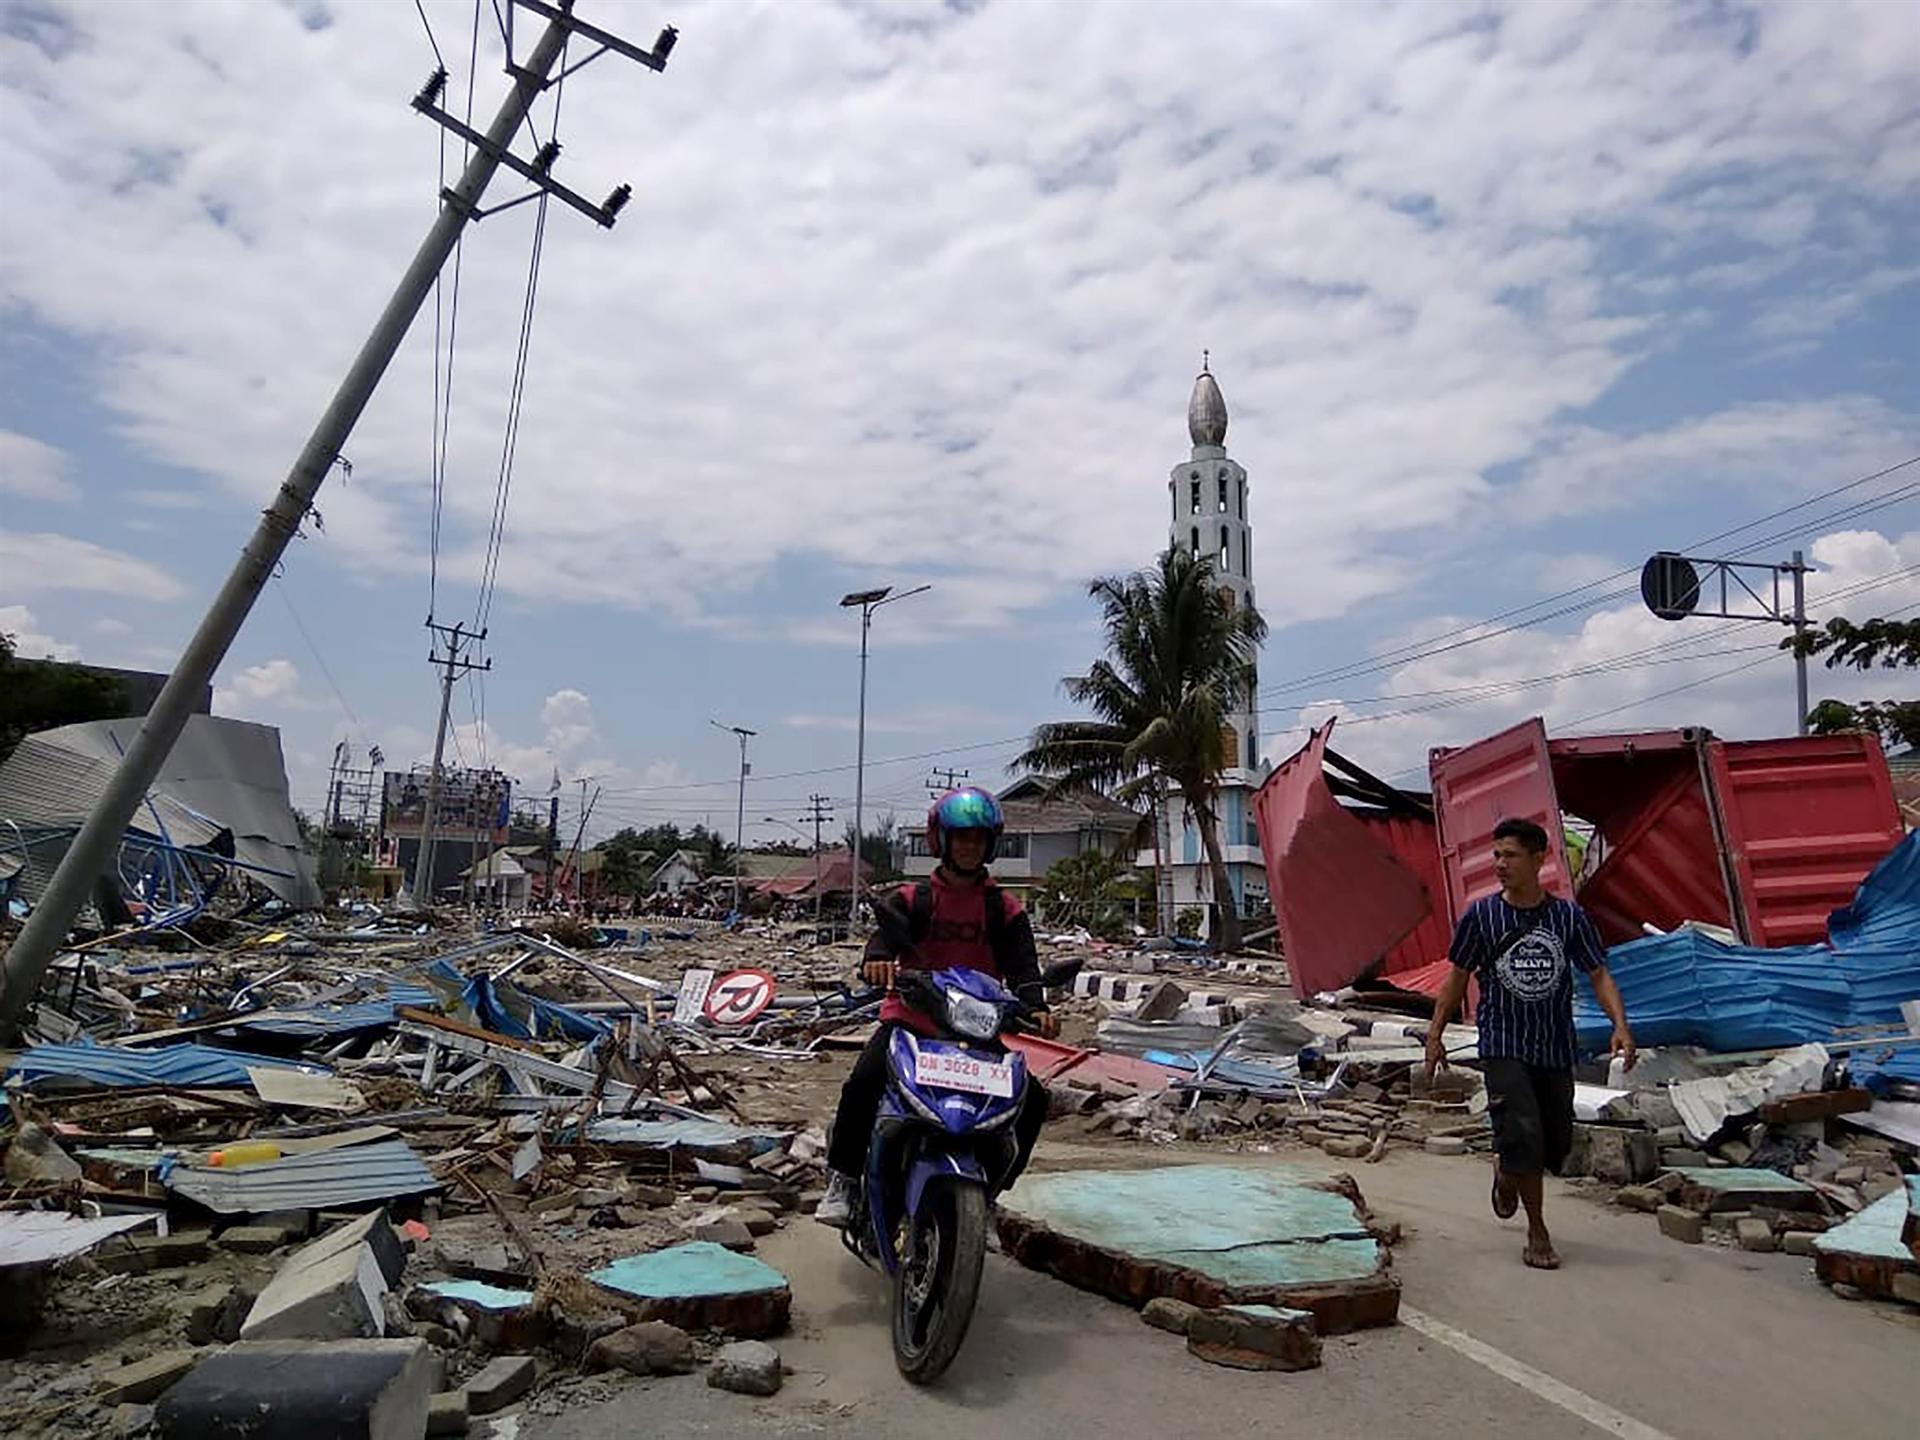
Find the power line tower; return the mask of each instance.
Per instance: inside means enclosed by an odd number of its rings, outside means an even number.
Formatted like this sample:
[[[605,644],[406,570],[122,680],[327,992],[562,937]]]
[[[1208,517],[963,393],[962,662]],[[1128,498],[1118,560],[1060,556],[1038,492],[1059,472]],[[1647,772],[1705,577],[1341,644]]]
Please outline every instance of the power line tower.
[[[429,620],[425,623],[434,641],[428,662],[441,670],[441,702],[422,825],[420,854],[417,862],[413,895],[417,903],[431,906],[433,895],[434,835],[443,782],[443,756],[449,721],[451,693],[455,679],[472,671],[489,671],[492,659],[480,663],[462,657],[465,646],[485,641],[487,631],[467,632],[462,621],[450,627]]]
[[[928,784],[929,798],[936,799],[941,795],[953,789],[970,778],[970,771],[965,769],[958,770],[935,768],[931,772]]]
[[[815,895],[815,925],[819,926],[822,915],[822,874],[821,867],[822,845],[822,826],[832,822],[833,817],[830,797],[816,793],[809,796],[809,810],[803,813],[803,819],[811,819],[814,829],[813,853],[815,873],[814,881]]]
[[[610,227],[631,193],[623,184],[597,207],[551,177],[559,146],[551,138],[531,164],[509,150],[547,84],[609,52],[662,72],[678,36],[669,26],[648,51],[573,16],[571,0],[507,0],[546,20],[546,26],[524,59],[507,56],[512,86],[484,134],[462,124],[438,107],[448,76],[440,67],[414,101],[414,107],[471,144],[468,160],[458,181],[442,193],[439,212],[379,318],[261,519],[7,957],[0,993],[0,1034],[12,1035],[76,915],[98,878],[262,590],[299,528],[465,228],[489,212],[480,205],[490,183],[503,166],[561,201]],[[570,39],[576,35],[599,48],[555,76],[553,71]]]

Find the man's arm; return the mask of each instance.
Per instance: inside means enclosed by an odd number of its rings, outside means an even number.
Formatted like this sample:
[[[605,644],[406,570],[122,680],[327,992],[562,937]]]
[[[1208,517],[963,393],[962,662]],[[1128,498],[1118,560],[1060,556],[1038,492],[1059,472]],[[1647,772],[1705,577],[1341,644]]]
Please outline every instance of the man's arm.
[[[1058,1034],[1058,1026],[1047,1004],[1030,917],[1013,897],[999,890],[1005,917],[994,959],[1004,982],[1029,1009],[1043,1038],[1052,1038]]]
[[[1603,962],[1589,973],[1589,979],[1598,1002],[1613,1024],[1613,1033],[1609,1045],[1610,1054],[1621,1056],[1624,1062],[1624,1069],[1630,1071],[1637,1061],[1637,1047],[1630,1030],[1623,998],[1616,982]]]
[[[869,984],[891,986],[894,970],[901,956],[913,950],[911,913],[908,901],[899,889],[887,893],[874,903],[876,926],[867,943],[863,958],[862,975]]]
[[[1445,1064],[1444,1030],[1463,1002],[1473,971],[1455,965],[1436,1000],[1426,1044],[1426,1079],[1431,1082],[1438,1068]]]

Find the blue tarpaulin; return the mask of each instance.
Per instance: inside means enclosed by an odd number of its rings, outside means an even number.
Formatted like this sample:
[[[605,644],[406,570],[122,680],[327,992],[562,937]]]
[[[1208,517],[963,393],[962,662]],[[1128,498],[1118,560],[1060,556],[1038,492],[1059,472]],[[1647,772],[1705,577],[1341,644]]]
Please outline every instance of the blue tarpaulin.
[[[1899,1003],[1920,996],[1920,835],[1910,834],[1864,879],[1852,903],[1829,917],[1829,944],[1772,949],[1726,944],[1687,929],[1632,942],[1610,950],[1607,965],[1620,987],[1637,1042],[1643,1045],[1694,1044],[1724,1053],[1833,1040],[1841,1029],[1899,1023]],[[1893,1050],[1855,1054],[1854,1071],[1869,1082],[1878,1073],[1920,1081],[1920,1044]],[[1604,1051],[1612,1027],[1585,986],[1576,987],[1576,1023],[1583,1051]]]
[[[563,1039],[591,1041],[611,1033],[611,1027],[596,1018],[530,994],[504,980],[496,981],[483,974],[467,979],[449,963],[441,961],[427,968],[428,977],[457,992],[460,1003],[473,1014],[478,1024],[495,1033],[518,1039]]]
[[[330,1074],[328,1068],[190,1043],[144,1049],[130,1049],[87,1043],[35,1046],[23,1054],[8,1070],[8,1079],[19,1078],[25,1085],[60,1084],[109,1088],[147,1086],[198,1087],[250,1087],[248,1067],[266,1066],[297,1069],[316,1074]]]

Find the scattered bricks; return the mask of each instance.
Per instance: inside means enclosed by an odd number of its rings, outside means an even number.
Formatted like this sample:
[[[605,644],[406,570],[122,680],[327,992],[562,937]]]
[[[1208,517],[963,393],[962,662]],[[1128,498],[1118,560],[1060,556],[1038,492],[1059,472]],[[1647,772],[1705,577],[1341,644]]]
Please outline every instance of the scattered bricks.
[[[746,1252],[754,1249],[754,1238],[747,1226],[737,1219],[727,1217],[696,1223],[691,1230],[693,1240],[717,1244],[735,1252]]]
[[[209,1257],[209,1235],[203,1231],[164,1237],[144,1237],[128,1239],[126,1246],[106,1249],[92,1257],[96,1266],[108,1274],[144,1273],[202,1263]]]
[[[1869,1204],[1904,1189],[1904,1179],[1899,1175],[1880,1174],[1868,1178],[1861,1187],[1862,1198]]]
[[[1183,1336],[1188,1335],[1193,1318],[1201,1313],[1200,1307],[1172,1297],[1163,1296],[1150,1299],[1140,1311],[1143,1322],[1155,1328]]]
[[[1368,1082],[1362,1082],[1353,1086],[1351,1093],[1353,1098],[1364,1103],[1378,1105],[1386,1099],[1386,1091],[1379,1086]]]
[[[1365,1136],[1341,1136],[1335,1135],[1326,1139],[1321,1146],[1324,1152],[1333,1157],[1355,1159],[1364,1157],[1371,1148],[1371,1140]]]
[[[1833,1177],[1835,1183],[1845,1186],[1860,1186],[1866,1178],[1866,1172],[1864,1167],[1860,1165],[1848,1165],[1837,1170]]]
[[[778,1221],[775,1215],[761,1209],[741,1207],[729,1211],[726,1218],[736,1220],[744,1226],[752,1237],[757,1238],[772,1233],[778,1226]]]
[[[278,1225],[251,1225],[230,1228],[219,1237],[219,1243],[224,1248],[241,1254],[267,1254],[288,1244],[295,1238],[285,1227]]]
[[[478,1373],[469,1379],[463,1387],[469,1413],[475,1415],[491,1414],[511,1404],[530,1390],[537,1375],[537,1366],[534,1357],[525,1355],[502,1355],[494,1358]]]
[[[665,1322],[649,1321],[623,1327],[594,1341],[585,1353],[585,1369],[591,1372],[617,1368],[637,1376],[689,1374],[696,1367],[692,1339],[684,1330]]]
[[[1310,1313],[1261,1305],[1243,1305],[1201,1311],[1194,1316],[1188,1332],[1188,1352],[1211,1363],[1242,1369],[1295,1371],[1317,1367],[1321,1362],[1321,1343]]]
[[[1663,1204],[1656,1211],[1661,1231],[1669,1238],[1689,1244],[1701,1244],[1704,1237],[1705,1217],[1697,1212],[1673,1205]]]
[[[101,1378],[101,1390],[96,1398],[102,1405],[145,1404],[156,1400],[173,1385],[196,1367],[202,1357],[194,1350],[172,1350],[109,1372]]]
[[[1668,1169],[1707,1168],[1713,1158],[1704,1152],[1697,1149],[1678,1147],[1660,1149],[1659,1162],[1662,1167]]]
[[[621,1188],[584,1188],[577,1192],[578,1204],[584,1208],[593,1209],[625,1202],[625,1188]]]
[[[1901,1272],[1894,1276],[1892,1282],[1892,1294],[1894,1298],[1909,1304],[1920,1306],[1920,1274],[1909,1272]]]
[[[244,1318],[257,1298],[256,1292],[233,1283],[215,1283],[188,1297],[186,1308],[188,1341],[197,1345],[232,1342],[238,1339]]]
[[[465,1435],[469,1427],[469,1419],[467,1397],[464,1391],[451,1391],[429,1396],[425,1433],[429,1437]]]
[[[1871,1096],[1865,1089],[1854,1089],[1809,1092],[1762,1104],[1759,1118],[1766,1123],[1782,1125],[1821,1120],[1841,1115],[1866,1111],[1871,1105]]]
[[[1646,1130],[1594,1125],[1584,1127],[1589,1133],[1587,1173],[1597,1179],[1616,1185],[1639,1184],[1652,1177],[1659,1168],[1658,1148],[1653,1135]]]
[[[1133,1018],[1138,1021],[1147,1022],[1170,1020],[1186,1007],[1189,992],[1172,980],[1163,980],[1154,985],[1137,1007]]]
[[[1647,1183],[1649,1187],[1670,1198],[1678,1193],[1684,1187],[1685,1177],[1672,1171],[1658,1175]]]
[[[783,1369],[780,1355],[775,1348],[761,1341],[750,1340],[728,1344],[720,1349],[708,1370],[707,1383],[710,1387],[753,1396],[770,1397],[779,1391],[783,1381]]]
[[[82,1179],[82,1167],[63,1151],[50,1134],[39,1125],[29,1122],[19,1126],[7,1151],[4,1166],[4,1178],[9,1186],[64,1185],[76,1183]]]
[[[624,1186],[624,1204],[656,1208],[671,1206],[676,1198],[672,1188],[633,1183]]]
[[[720,1192],[718,1186],[706,1185],[692,1188],[688,1193],[689,1197],[693,1202],[703,1204],[716,1200]]]
[[[370,1246],[358,1245],[309,1263],[297,1263],[298,1257],[284,1265],[255,1303],[241,1329],[243,1340],[324,1340],[379,1336],[384,1333],[384,1278]]]
[[[543,1215],[559,1212],[571,1211],[582,1203],[581,1194],[578,1190],[569,1189],[531,1200],[528,1205],[529,1213]]]
[[[1740,1248],[1744,1251],[1771,1253],[1777,1248],[1777,1242],[1771,1225],[1764,1220],[1749,1217],[1738,1222],[1735,1228],[1736,1237]]]
[[[1614,1203],[1626,1209],[1642,1213],[1657,1213],[1665,1201],[1665,1193],[1660,1189],[1651,1185],[1625,1187],[1614,1195]]]
[[[1708,1213],[1706,1223],[1709,1230],[1717,1234],[1722,1234],[1732,1237],[1736,1235],[1739,1224],[1744,1221],[1753,1218],[1750,1212],[1743,1210],[1727,1210]]]
[[[1745,1166],[1751,1158],[1754,1149],[1742,1139],[1729,1139],[1718,1146],[1718,1155],[1736,1166]]]
[[[1790,1231],[1779,1237],[1779,1249],[1785,1254],[1804,1257],[1812,1257],[1815,1253],[1815,1233],[1808,1231]]]
[[[1464,1137],[1450,1136],[1430,1136],[1424,1142],[1424,1148],[1427,1153],[1449,1156],[1456,1156],[1468,1153],[1469,1147],[1468,1142]]]
[[[498,1243],[480,1246],[466,1246],[442,1239],[435,1242],[435,1258],[440,1269],[452,1276],[510,1288],[520,1287],[529,1281],[530,1276],[527,1264],[514,1258],[503,1244]]]
[[[825,1189],[816,1189],[803,1192],[799,1198],[799,1209],[801,1213],[809,1215],[814,1214],[818,1206],[825,1197]]]
[[[211,1355],[163,1395],[156,1408],[155,1427],[162,1440],[203,1440],[217,1436],[301,1436],[305,1440],[415,1440],[424,1433],[438,1363],[421,1341],[408,1339],[343,1341],[320,1344],[299,1341],[238,1344]]]

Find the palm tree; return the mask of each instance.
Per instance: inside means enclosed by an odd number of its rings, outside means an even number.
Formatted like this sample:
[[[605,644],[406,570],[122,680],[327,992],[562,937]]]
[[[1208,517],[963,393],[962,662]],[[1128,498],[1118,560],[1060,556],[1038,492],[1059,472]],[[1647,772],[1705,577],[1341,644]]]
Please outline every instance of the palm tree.
[[[1212,562],[1176,546],[1163,553],[1153,569],[1093,581],[1088,592],[1103,608],[1107,654],[1084,675],[1062,682],[1069,698],[1092,709],[1096,717],[1038,726],[1015,765],[1050,777],[1054,789],[1092,788],[1129,802],[1156,795],[1170,783],[1195,819],[1206,851],[1227,951],[1240,947],[1240,927],[1221,846],[1218,805],[1220,775],[1236,760],[1223,729],[1229,717],[1250,707],[1256,684],[1256,656],[1267,627],[1255,608],[1236,606],[1231,591],[1216,583]]]

